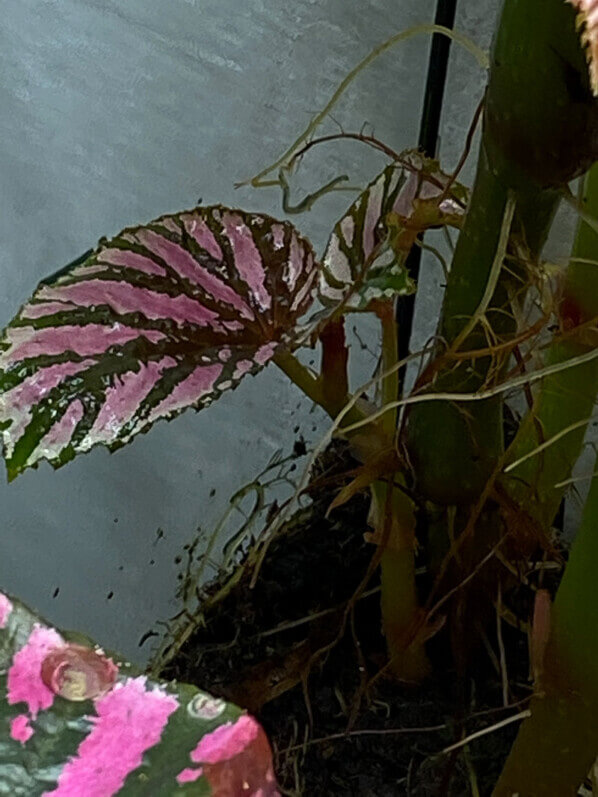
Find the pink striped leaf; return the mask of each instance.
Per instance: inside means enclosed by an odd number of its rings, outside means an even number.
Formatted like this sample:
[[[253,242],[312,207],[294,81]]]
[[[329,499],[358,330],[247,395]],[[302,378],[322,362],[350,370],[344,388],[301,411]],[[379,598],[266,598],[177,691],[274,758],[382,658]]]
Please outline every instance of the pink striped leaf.
[[[189,685],[150,679],[116,656],[108,654],[79,634],[75,644],[13,597],[0,593],[2,615],[0,619],[0,793],[38,797],[138,797],[153,795],[224,797],[243,794],[249,797],[280,797],[273,771],[271,747],[263,730],[256,720],[235,706]]]
[[[290,224],[265,216],[214,206],[162,217],[145,226],[126,229],[112,240],[103,239],[95,250],[41,283],[31,299],[7,328],[0,343],[0,424],[9,479],[45,458],[57,467],[100,443],[115,450],[162,418],[170,418],[190,406],[200,409],[237,385],[245,374],[258,372],[273,356],[280,345],[294,346],[299,320],[313,300],[317,270],[312,247]]]
[[[459,183],[450,183],[448,176],[441,171],[438,162],[425,157],[417,151],[408,151],[396,162],[387,166],[355,201],[335,226],[328,242],[320,272],[319,293],[323,303],[333,307],[342,302],[348,310],[366,310],[372,301],[390,299],[395,296],[413,293],[416,287],[405,266],[406,259],[419,233],[431,228],[446,226],[459,226],[464,215],[468,191]]]

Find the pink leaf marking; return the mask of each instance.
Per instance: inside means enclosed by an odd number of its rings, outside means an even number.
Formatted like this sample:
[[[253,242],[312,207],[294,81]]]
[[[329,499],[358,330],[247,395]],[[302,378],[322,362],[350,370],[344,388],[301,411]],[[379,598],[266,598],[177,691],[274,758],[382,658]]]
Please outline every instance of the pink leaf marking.
[[[251,360],[241,360],[236,363],[236,367],[233,376],[234,379],[238,379],[251,370],[255,363]]]
[[[139,312],[148,319],[172,319],[180,325],[186,323],[193,323],[199,326],[214,326],[218,314],[204,306],[198,301],[182,294],[174,297],[167,294],[132,285],[123,281],[111,281],[98,279],[57,287],[45,287],[39,292],[38,297],[47,300],[57,300],[64,299],[85,307],[92,307],[100,305],[107,305],[119,314],[123,314]]]
[[[170,232],[175,234],[180,235],[180,229],[177,223],[172,217],[167,216],[159,219],[156,223]]]
[[[0,629],[5,628],[13,608],[13,604],[12,603],[7,596],[0,592]]]
[[[292,235],[290,244],[289,259],[284,272],[284,279],[290,291],[294,291],[298,278],[302,271],[304,251],[296,236]]]
[[[176,777],[177,782],[182,785],[182,784],[196,781],[203,774],[203,770],[201,767],[196,769],[194,768],[186,768],[181,771]]]
[[[24,745],[33,735],[34,731],[31,725],[29,716],[25,714],[20,714],[12,719],[10,725],[10,737]]]
[[[346,243],[350,247],[352,246],[353,242],[355,227],[354,220],[352,216],[348,215],[341,220],[340,225],[340,229]]]
[[[235,723],[229,722],[217,728],[203,737],[190,755],[192,762],[202,765],[204,775],[211,786],[213,794],[239,795],[244,794],[262,797],[279,797],[273,771],[271,750],[266,735],[255,719],[247,715],[242,715]]]
[[[222,261],[224,258],[222,251],[214,235],[204,220],[200,218],[189,215],[182,215],[181,219],[188,233],[194,238],[198,245],[217,261]]]
[[[341,250],[339,238],[337,234],[333,232],[326,250],[324,261],[324,266],[336,281],[347,285],[351,283],[352,279],[350,264],[346,254]],[[332,300],[340,300],[344,293],[343,289],[329,286],[325,279],[325,274],[322,273],[320,284],[320,291],[323,295]]]
[[[417,172],[409,172],[406,182],[399,192],[392,209],[395,213],[402,217],[408,218],[413,212],[414,207],[413,204],[417,194],[419,183],[419,178]]]
[[[7,699],[9,704],[26,703],[30,714],[34,720],[39,711],[47,709],[53,704],[54,694],[44,683],[41,677],[41,668],[43,660],[50,651],[64,644],[62,637],[53,629],[40,626],[36,624],[24,646],[15,654],[12,664],[8,672],[7,687]]]
[[[84,407],[81,401],[77,399],[70,403],[67,409],[62,416],[46,433],[30,457],[30,461],[34,462],[42,458],[51,460],[59,456],[64,447],[69,443],[72,437],[74,430],[84,414]]]
[[[50,792],[44,792],[44,797],[107,797],[116,794],[123,786],[128,775],[141,765],[145,752],[158,743],[170,716],[179,707],[176,698],[161,689],[147,690],[145,677],[140,677],[116,684],[112,690],[95,702],[96,716],[90,717],[94,728],[80,744],[76,756],[68,761],[59,776],[57,788]]]
[[[7,409],[20,410],[28,408],[33,404],[37,404],[46,394],[56,387],[67,377],[75,374],[93,364],[95,360],[87,360],[80,362],[69,362],[56,364],[39,370],[2,396],[3,410]]]
[[[308,298],[308,304],[311,304],[311,294],[314,289],[317,273],[314,269],[308,276],[303,286],[297,293],[291,306],[291,310],[294,312],[298,311],[303,305],[304,301]],[[307,308],[303,308],[304,311]]]
[[[195,749],[190,754],[191,760],[196,763],[213,764],[233,758],[245,750],[257,737],[260,731],[260,727],[255,719],[248,715],[243,715],[235,722],[229,722],[224,724],[202,737]]]
[[[81,356],[102,353],[111,346],[124,344],[139,337],[144,337],[154,343],[164,338],[164,333],[153,330],[137,330],[117,324],[111,327],[98,324],[88,324],[83,326],[64,326],[36,330],[26,327],[9,328],[6,335],[7,341],[12,348],[3,354],[1,358],[5,367],[18,361],[43,355],[58,355],[70,351]]]
[[[97,257],[98,263],[106,263],[111,265],[129,268],[145,273],[153,275],[164,276],[166,272],[164,268],[151,259],[136,252],[114,248],[106,248],[99,251]]]
[[[274,224],[271,228],[272,239],[275,249],[281,249],[284,245],[284,226],[281,224]]]
[[[226,330],[234,332],[237,331],[243,331],[244,325],[237,321],[223,321],[223,326]]]
[[[75,305],[69,302],[58,302],[45,302],[37,304],[31,304],[25,307],[23,311],[23,318],[30,319],[36,319],[50,315],[67,312],[71,312],[78,309],[77,305]]]
[[[77,267],[70,273],[69,277],[88,277],[93,274],[106,272],[107,268],[106,264],[92,263],[88,262]],[[58,283],[62,282],[61,278]]]
[[[372,187],[370,191],[364,224],[363,237],[363,251],[366,259],[371,255],[374,250],[375,244],[375,230],[380,218],[382,210],[382,203],[384,192],[384,179],[382,176]]]
[[[263,365],[271,359],[275,352],[278,344],[275,342],[271,342],[260,347],[257,351],[254,356],[254,361],[260,365]]]
[[[31,420],[31,408],[37,404],[51,390],[56,387],[67,377],[75,374],[94,364],[94,360],[85,360],[81,362],[69,362],[53,365],[36,372],[14,388],[0,396],[0,416],[3,420],[12,422],[9,429],[4,432],[5,455],[10,457],[14,449],[15,442],[20,438]]]
[[[258,304],[262,310],[269,309],[272,303],[272,299],[265,286],[265,272],[262,260],[254,241],[250,230],[239,215],[231,212],[225,212],[222,217],[223,227],[231,243],[238,273],[248,286]]]
[[[199,264],[192,255],[179,245],[165,238],[152,230],[144,230],[137,231],[136,236],[140,243],[159,256],[184,277],[203,288],[207,294],[216,300],[227,304],[235,308],[246,318],[253,319],[254,315],[242,298],[231,288]]]
[[[151,361],[146,364],[140,364],[138,372],[130,372],[115,378],[115,384],[106,390],[104,402],[90,431],[81,444],[82,450],[87,450],[97,443],[113,441],[125,424],[131,420],[142,401],[158,381],[165,370],[176,365],[176,361],[170,357],[165,357],[158,361]]]
[[[199,366],[187,377],[174,387],[170,394],[150,413],[150,421],[169,413],[185,408],[196,402],[203,396],[211,392],[223,370],[223,365],[218,363],[213,365]]]

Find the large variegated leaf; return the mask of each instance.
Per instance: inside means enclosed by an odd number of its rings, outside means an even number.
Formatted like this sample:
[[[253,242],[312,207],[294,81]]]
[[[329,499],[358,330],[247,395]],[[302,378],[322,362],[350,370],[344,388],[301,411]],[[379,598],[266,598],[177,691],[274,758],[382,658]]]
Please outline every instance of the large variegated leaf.
[[[271,751],[266,736],[256,721],[238,708],[187,685],[151,681],[128,664],[110,656],[84,638],[73,641],[46,624],[16,600],[0,592],[0,793],[14,797],[149,797],[191,796],[234,797],[241,794],[256,797],[275,797],[278,793],[272,769]]]
[[[581,40],[586,52],[593,95],[598,96],[598,0],[566,0],[570,3],[579,11],[577,23],[581,34]]]
[[[316,265],[311,245],[287,222],[214,205],[160,218],[146,226],[127,229],[110,241],[102,240],[96,250],[42,283],[5,332],[0,345],[0,419],[9,478],[45,458],[56,467],[101,442],[113,449],[126,443],[160,418],[169,418],[188,407],[202,408],[236,385],[245,374],[260,371],[282,343],[292,342],[297,320],[310,305],[315,287]]]
[[[406,258],[418,234],[430,228],[448,225],[459,226],[465,210],[467,191],[461,184],[454,183],[444,192],[450,178],[440,170],[438,163],[415,151],[404,153],[400,162],[390,164],[383,171],[354,202],[346,213],[334,227],[324,255],[319,287],[320,297],[325,304],[335,305],[344,300],[346,308],[355,310],[366,309],[371,301],[414,292],[415,286],[405,268]]]

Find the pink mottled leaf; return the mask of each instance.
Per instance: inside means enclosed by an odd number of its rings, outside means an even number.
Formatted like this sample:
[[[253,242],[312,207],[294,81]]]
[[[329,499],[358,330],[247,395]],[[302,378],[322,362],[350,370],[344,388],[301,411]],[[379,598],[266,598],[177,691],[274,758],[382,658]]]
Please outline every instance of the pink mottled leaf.
[[[0,344],[0,420],[9,479],[45,458],[56,467],[100,443],[115,450],[162,418],[170,418],[190,406],[202,408],[236,385],[245,374],[258,372],[272,358],[280,345],[293,345],[298,320],[312,302],[317,271],[312,246],[288,223],[215,205],[162,217],[145,226],[126,229],[112,240],[101,240],[98,248],[40,284],[36,292],[5,331]]]
[[[279,797],[273,772],[271,748],[259,723],[233,705],[186,685],[151,680],[115,656],[109,656],[95,645],[70,642],[15,599],[0,594],[3,605],[12,607],[0,632],[0,792],[31,797],[145,797],[149,795],[202,795],[206,797]]]
[[[577,25],[580,32],[581,40],[583,47],[585,48],[589,71],[591,85],[594,96],[598,96],[598,0],[567,0],[578,12]]]
[[[418,234],[426,229],[448,225],[459,226],[465,210],[468,191],[458,183],[449,184],[449,177],[441,171],[437,162],[427,158],[415,150],[403,154],[401,161],[388,165],[355,201],[334,227],[324,255],[319,284],[320,297],[325,304],[333,306],[341,302],[350,310],[365,310],[373,299],[385,299],[414,292],[415,286],[405,267],[406,258]]]

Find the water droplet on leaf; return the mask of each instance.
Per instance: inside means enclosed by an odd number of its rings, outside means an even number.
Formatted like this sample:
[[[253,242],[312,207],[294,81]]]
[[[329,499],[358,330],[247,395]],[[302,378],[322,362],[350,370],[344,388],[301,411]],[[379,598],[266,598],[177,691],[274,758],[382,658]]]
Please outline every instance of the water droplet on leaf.
[[[42,662],[41,675],[44,684],[56,694],[68,700],[76,702],[95,698],[109,690],[113,685],[119,670],[112,660],[96,651],[81,645],[73,644],[67,644],[50,652]]]

